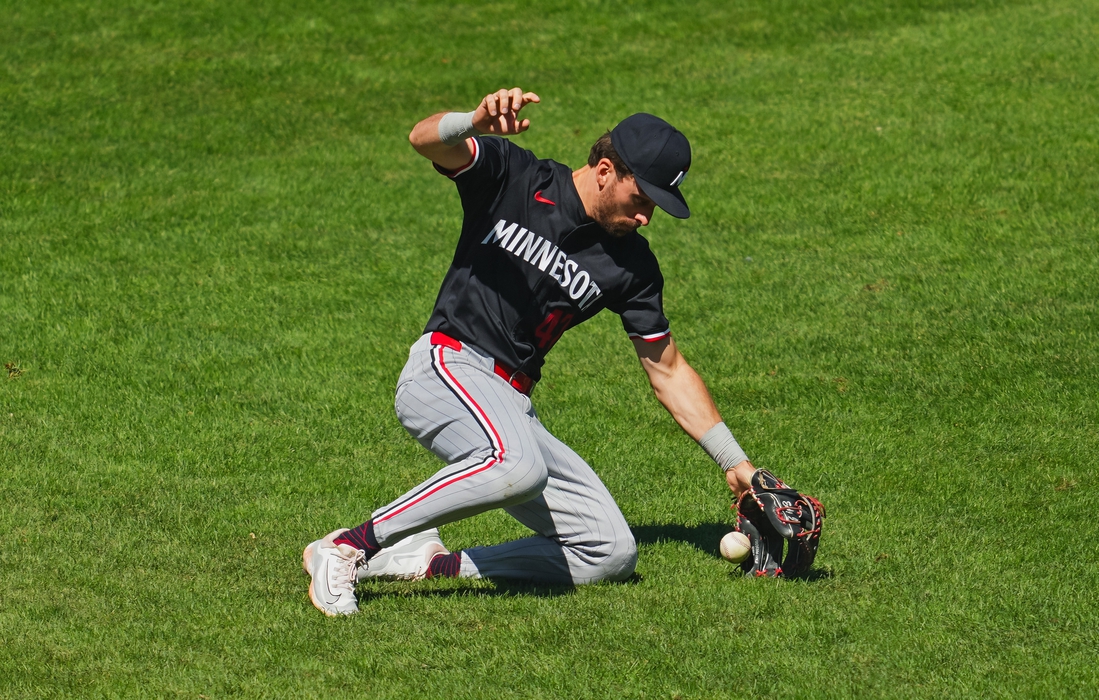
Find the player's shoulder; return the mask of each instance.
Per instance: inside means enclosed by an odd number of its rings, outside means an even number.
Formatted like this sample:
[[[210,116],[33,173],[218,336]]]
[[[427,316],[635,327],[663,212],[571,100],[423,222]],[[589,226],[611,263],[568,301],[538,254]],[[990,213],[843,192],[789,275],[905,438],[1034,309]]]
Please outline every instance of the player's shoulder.
[[[635,232],[628,236],[624,237],[639,253],[651,256],[655,259],[655,255],[651,249],[648,239],[639,232]]]
[[[618,238],[612,238],[612,246],[638,263],[659,266],[655,253],[652,249],[648,240],[639,232],[634,232]]]
[[[627,279],[634,284],[645,284],[663,279],[658,260],[647,239],[639,233],[635,232],[619,238],[610,238],[605,247],[606,251],[619,267]]]
[[[491,149],[499,160],[508,164],[510,170],[517,173],[524,171],[553,171],[564,168],[571,173],[571,169],[566,166],[551,159],[541,158],[532,151],[505,138],[494,136],[482,136],[478,138],[487,149]]]
[[[479,135],[471,139],[472,153],[469,162],[462,167],[454,170],[448,170],[436,164],[435,168],[458,183],[483,185],[488,181],[500,181],[512,178],[529,169],[538,162],[533,153],[516,145],[501,137],[486,135]]]
[[[528,160],[538,160],[534,153],[514,143],[510,139],[492,135],[480,135],[475,138],[479,145],[488,152],[497,154],[509,158],[516,158]]]

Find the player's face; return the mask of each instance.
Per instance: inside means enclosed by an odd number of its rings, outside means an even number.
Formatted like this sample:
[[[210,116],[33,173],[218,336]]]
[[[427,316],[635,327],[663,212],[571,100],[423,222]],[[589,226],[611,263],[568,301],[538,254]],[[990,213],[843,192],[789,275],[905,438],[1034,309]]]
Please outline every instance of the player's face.
[[[656,205],[638,187],[633,177],[626,177],[620,180],[612,174],[606,187],[601,191],[592,216],[610,235],[620,237],[636,231],[639,227],[647,225],[651,219]]]

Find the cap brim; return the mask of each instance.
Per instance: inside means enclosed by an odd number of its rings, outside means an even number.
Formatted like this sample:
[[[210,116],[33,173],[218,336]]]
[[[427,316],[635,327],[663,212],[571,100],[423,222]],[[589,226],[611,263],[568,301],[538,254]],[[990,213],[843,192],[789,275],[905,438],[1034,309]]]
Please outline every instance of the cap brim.
[[[678,187],[661,188],[634,175],[635,181],[644,194],[650,198],[654,203],[664,211],[675,218],[686,219],[690,216],[689,208]]]

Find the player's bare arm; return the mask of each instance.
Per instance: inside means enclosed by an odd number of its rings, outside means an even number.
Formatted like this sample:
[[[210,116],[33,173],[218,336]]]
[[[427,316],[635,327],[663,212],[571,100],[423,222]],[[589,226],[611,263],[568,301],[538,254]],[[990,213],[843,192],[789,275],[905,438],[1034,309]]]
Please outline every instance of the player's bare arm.
[[[519,119],[519,112],[528,104],[540,102],[539,96],[532,92],[525,92],[517,87],[509,90],[503,89],[485,96],[473,112],[464,114],[451,112],[435,114],[419,122],[410,133],[409,140],[416,151],[443,168],[454,171],[469,162],[473,152],[468,137],[478,134],[515,135],[526,131],[530,125],[530,119]]]
[[[722,421],[721,417],[704,382],[681,354],[670,335],[669,336],[655,342],[633,339],[635,349],[657,398],[688,435],[698,441]],[[750,487],[750,480],[755,469],[746,458],[725,472],[727,484],[736,495]]]

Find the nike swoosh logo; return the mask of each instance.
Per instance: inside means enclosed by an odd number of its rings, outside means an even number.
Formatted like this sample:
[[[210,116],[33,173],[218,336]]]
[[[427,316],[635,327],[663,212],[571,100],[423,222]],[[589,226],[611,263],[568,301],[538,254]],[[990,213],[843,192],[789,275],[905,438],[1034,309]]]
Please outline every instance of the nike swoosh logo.
[[[323,571],[323,578],[327,595],[325,599],[325,603],[330,604],[334,604],[338,598],[331,590],[329,582],[329,562],[326,557],[324,564]]]
[[[541,190],[534,193],[534,199],[539,202],[555,206],[556,203],[542,196],[542,192]]]

